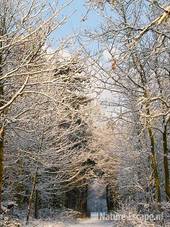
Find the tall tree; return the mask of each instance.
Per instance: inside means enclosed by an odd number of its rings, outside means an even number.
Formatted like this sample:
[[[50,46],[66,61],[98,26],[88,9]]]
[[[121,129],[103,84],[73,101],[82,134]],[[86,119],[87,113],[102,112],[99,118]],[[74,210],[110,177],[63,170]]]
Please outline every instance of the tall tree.
[[[1,123],[0,159],[0,208],[1,206],[2,196],[3,176],[4,136],[4,132],[13,119],[6,114],[12,107],[16,101],[22,94],[23,98],[29,94],[28,89],[30,80],[46,71],[50,71],[50,70],[43,59],[44,51],[43,47],[45,46],[48,37],[54,29],[63,24],[64,20],[59,20],[58,17],[60,9],[54,12],[52,6],[50,11],[48,1],[18,1],[20,0],[10,1],[2,0],[0,3],[0,91],[1,101],[0,105]],[[22,92],[27,88],[27,94]]]
[[[105,15],[105,22],[100,31],[100,35],[98,40],[101,44],[101,48],[109,56],[109,61],[107,67],[103,67],[102,60],[94,60],[100,73],[93,76],[97,77],[101,84],[103,83],[103,89],[109,90],[111,94],[114,94],[113,101],[113,118],[116,118],[120,125],[129,122],[135,129],[136,133],[133,138],[135,150],[141,153],[145,150],[145,156],[148,156],[147,161],[150,166],[150,171],[147,179],[150,190],[153,186],[157,202],[161,202],[161,183],[164,183],[165,193],[167,198],[169,195],[169,165],[167,157],[168,146],[167,141],[169,126],[169,97],[168,93],[169,85],[169,75],[168,77],[169,67],[166,65],[169,58],[169,29],[169,1],[158,1],[150,3],[144,0],[134,2],[116,1],[115,0],[110,12],[110,16]],[[161,166],[164,166],[164,182],[162,178]],[[99,57],[102,55],[100,49]],[[105,4],[107,1],[100,1]],[[148,187],[144,188],[147,192]],[[98,37],[97,35],[93,36],[91,37]],[[160,149],[162,151],[160,156]],[[99,87],[102,89],[102,85]]]

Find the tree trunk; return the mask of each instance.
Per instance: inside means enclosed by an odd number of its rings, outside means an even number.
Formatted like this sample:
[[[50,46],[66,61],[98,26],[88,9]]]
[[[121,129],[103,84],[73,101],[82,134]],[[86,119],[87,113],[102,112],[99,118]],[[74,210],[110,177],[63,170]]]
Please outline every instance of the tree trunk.
[[[2,196],[3,182],[3,146],[4,136],[4,132],[3,128],[1,128],[0,137],[0,212],[2,212],[2,205],[1,207],[2,203]]]
[[[113,209],[112,205],[111,196],[111,192],[110,187],[108,184],[106,187],[106,199],[108,212],[112,210]]]
[[[155,150],[155,142],[153,133],[151,128],[149,126],[148,128],[148,132],[150,140],[151,150],[151,165],[153,172],[154,180],[154,184],[156,192],[156,196],[157,202],[161,202],[161,198],[160,185],[160,181],[158,171],[157,160]]]
[[[3,181],[3,163],[4,147],[4,131],[3,122],[0,123],[1,124],[0,133],[0,212],[2,212],[2,205],[1,207],[2,201],[2,197]],[[4,95],[3,81],[1,81],[0,84],[0,107],[2,107],[4,103],[3,101]],[[3,61],[2,52],[0,52],[0,77],[4,76],[3,75],[3,71],[2,69]],[[0,21],[0,36],[4,35],[3,34],[3,21]],[[1,40],[0,43],[0,48],[2,48],[3,44]],[[1,118],[3,114],[3,112],[2,111],[0,114]]]
[[[29,222],[29,220],[32,204],[34,195],[36,186],[37,180],[38,167],[37,166],[36,171],[33,179],[32,188],[32,189],[29,200],[28,207],[26,220],[26,224],[30,223]]]
[[[38,217],[38,208],[39,202],[38,204],[39,198],[38,190],[35,190],[35,200],[34,213],[34,218],[37,219]]]
[[[153,173],[154,181],[154,185],[156,192],[156,198],[157,202],[161,202],[161,196],[160,183],[159,174],[158,170],[157,157],[155,149],[155,140],[152,128],[149,121],[148,120],[147,118],[147,129],[150,141],[150,148],[151,156],[150,154],[151,165]],[[151,116],[150,114],[149,103],[146,103],[146,112],[147,116]],[[144,96],[147,100],[148,96],[147,91],[144,92]]]
[[[170,186],[169,171],[168,154],[168,148],[167,131],[167,123],[164,115],[163,118],[163,133],[162,137],[163,143],[163,152],[164,156],[163,161],[164,170],[165,184],[164,186],[167,200],[169,201],[170,199]],[[162,99],[164,99],[163,94],[163,89],[160,78],[159,79],[159,74],[156,74],[156,77],[160,92]],[[162,109],[166,109],[167,107],[164,102],[163,104],[162,102]]]
[[[163,158],[164,163],[164,167],[165,183],[165,191],[168,202],[170,199],[170,185],[169,172],[168,157],[168,149],[167,134],[167,125],[164,125],[163,136],[163,144],[164,160]]]

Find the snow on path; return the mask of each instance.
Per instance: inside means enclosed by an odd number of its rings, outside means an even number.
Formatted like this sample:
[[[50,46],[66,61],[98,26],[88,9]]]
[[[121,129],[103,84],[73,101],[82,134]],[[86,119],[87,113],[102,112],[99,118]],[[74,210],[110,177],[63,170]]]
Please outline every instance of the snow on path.
[[[81,222],[77,224],[71,224],[66,227],[114,227],[113,223],[107,221],[103,221],[90,219],[86,219],[86,220],[79,221]]]
[[[110,222],[106,221],[95,220],[91,219],[83,219],[85,220],[80,220],[80,222],[78,223],[73,224],[72,222],[72,224],[66,223],[68,224],[54,222],[52,221],[34,221],[30,223],[30,224],[26,226],[29,227],[114,227],[114,224]]]
[[[38,220],[40,221],[30,221],[30,223],[28,225],[24,224],[23,223],[22,227],[66,227],[63,223],[59,223],[54,221],[42,221]]]

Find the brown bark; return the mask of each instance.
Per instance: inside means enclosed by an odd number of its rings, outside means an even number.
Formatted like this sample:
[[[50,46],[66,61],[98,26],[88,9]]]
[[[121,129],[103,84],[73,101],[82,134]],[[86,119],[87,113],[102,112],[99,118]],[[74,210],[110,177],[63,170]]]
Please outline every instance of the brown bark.
[[[165,183],[165,191],[167,198],[167,200],[170,200],[170,181],[169,172],[168,157],[168,149],[167,134],[167,125],[164,126],[163,135],[163,147],[164,157],[163,161],[164,163],[164,167]]]
[[[150,145],[151,149],[150,151],[151,153],[150,157],[152,170],[153,172],[154,181],[154,185],[156,192],[156,198],[157,202],[161,202],[161,196],[160,183],[159,174],[158,170],[157,157],[155,149],[155,141],[154,134],[152,128],[148,119],[147,120],[147,129],[150,141]],[[147,116],[150,116],[150,112],[149,103],[146,103],[146,112]],[[144,97],[147,98],[148,98],[148,95],[146,90],[144,93]]]
[[[150,158],[151,162],[151,166],[153,173],[154,181],[154,185],[156,192],[156,198],[157,202],[159,202],[161,201],[161,197],[160,182],[158,169],[157,158],[155,148],[155,141],[153,131],[149,121],[149,119],[147,119],[146,126],[148,133],[150,142],[151,150]],[[131,57],[133,57],[133,61],[140,76],[142,87],[140,88],[142,88],[144,92],[144,96],[146,99],[147,100],[148,98],[148,93],[146,87],[147,83],[147,79],[145,73],[145,71],[141,62],[137,55],[136,54]],[[150,104],[147,102],[145,108],[146,106],[146,114],[148,118],[150,115]]]
[[[167,131],[167,123],[164,115],[163,117],[163,123],[162,121],[163,129],[162,139],[163,143],[163,153],[164,157],[163,160],[164,172],[165,184],[164,186],[167,200],[170,200],[170,184],[169,167],[168,152],[168,148]],[[162,98],[163,100],[163,88],[161,84],[161,79],[160,81],[159,75],[160,74],[156,73],[156,77],[160,92]],[[162,103],[162,109],[166,109],[166,107],[165,103]]]
[[[38,217],[38,213],[39,201],[38,203],[39,199],[39,195],[38,190],[35,190],[35,200],[34,213],[34,218],[37,219]]]
[[[37,166],[35,173],[34,178],[33,176],[32,188],[28,204],[27,214],[26,219],[26,224],[28,224],[29,223],[29,219],[32,206],[33,199],[34,197],[35,191],[37,180],[38,167]]]
[[[155,141],[153,133],[151,127],[148,127],[148,132],[150,140],[151,150],[151,166],[153,171],[154,183],[155,188],[156,192],[156,198],[157,202],[161,202],[161,196],[160,185],[160,181],[158,171],[157,159],[155,149]]]
[[[0,135],[0,212],[2,212],[2,205],[1,207],[2,201],[2,197],[3,181],[3,162],[4,148],[3,150],[4,146],[4,131],[3,122],[1,122]],[[4,92],[3,85],[3,81],[1,81],[0,84],[0,107],[2,107],[4,103],[3,104]],[[2,67],[3,63],[3,59],[2,52],[0,52],[0,77],[2,77],[3,73]],[[4,21],[0,21],[0,36],[4,35],[3,34]],[[1,48],[3,44],[1,40],[0,43],[0,48]],[[2,118],[3,112],[0,113],[0,114]]]
[[[4,134],[4,130],[5,129],[1,128],[0,133],[0,212],[2,211],[1,209],[2,205],[1,207],[2,201],[2,196],[3,182],[3,152],[4,154],[3,149]]]

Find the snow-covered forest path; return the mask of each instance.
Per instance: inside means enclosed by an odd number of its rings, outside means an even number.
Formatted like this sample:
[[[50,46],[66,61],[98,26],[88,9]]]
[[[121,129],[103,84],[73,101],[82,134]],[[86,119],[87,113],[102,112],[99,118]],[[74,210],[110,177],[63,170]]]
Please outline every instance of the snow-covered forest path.
[[[46,221],[38,221],[32,222],[28,225],[26,226],[29,227],[114,227],[114,224],[111,222],[98,220],[90,219],[83,219],[85,220],[80,220],[79,223],[69,223],[71,224],[67,223],[68,224],[59,223],[52,221],[54,222]]]
[[[76,224],[72,224],[68,226],[70,227],[113,227],[113,223],[107,221],[95,220],[91,219],[88,219],[84,220],[80,221],[80,223]]]

